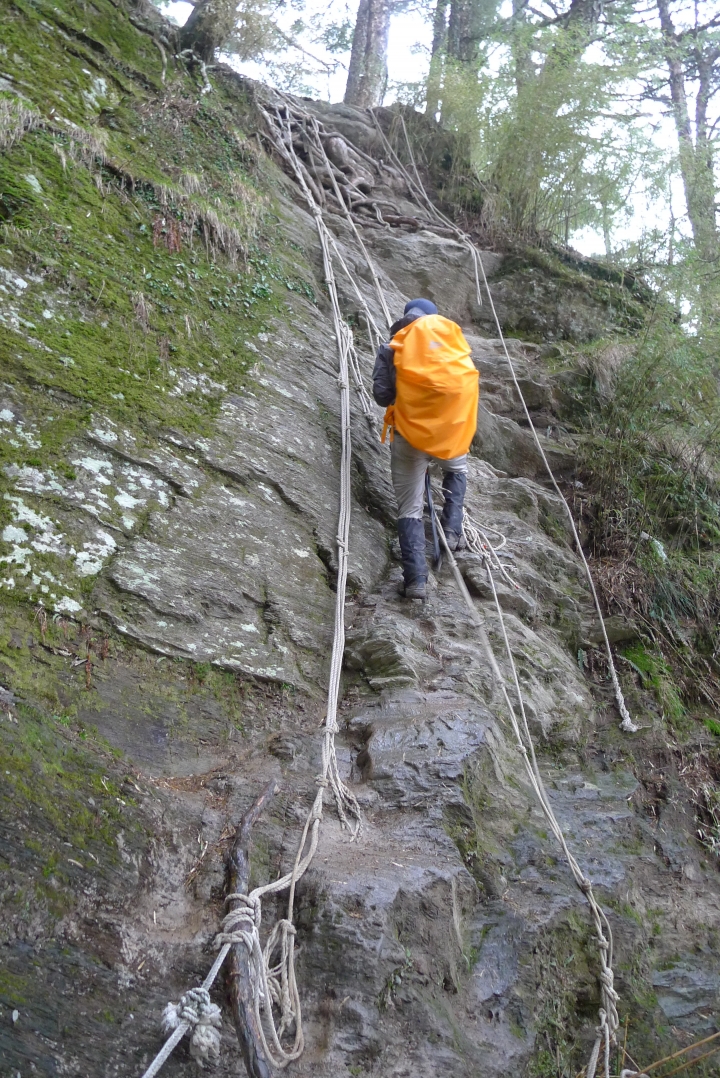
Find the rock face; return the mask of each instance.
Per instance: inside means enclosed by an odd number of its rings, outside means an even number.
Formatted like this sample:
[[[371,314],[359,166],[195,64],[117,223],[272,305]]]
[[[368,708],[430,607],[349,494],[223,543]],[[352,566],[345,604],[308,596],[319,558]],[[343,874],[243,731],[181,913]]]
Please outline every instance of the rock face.
[[[74,123],[102,119],[117,164],[128,131],[158,133],[174,108],[196,137],[210,124],[214,146],[235,146],[275,217],[259,241],[273,253],[230,270],[221,248],[176,252],[163,230],[171,212],[108,185],[102,212],[87,164],[69,198],[79,217],[100,212],[128,265],[142,251],[130,309],[138,348],[105,341],[105,368],[76,374],[116,311],[89,275],[85,287],[20,244],[2,252],[8,368],[0,409],[5,434],[0,703],[4,772],[0,1052],[4,1074],[140,1074],[159,1046],[159,1012],[205,976],[222,912],[223,857],[234,823],[270,777],[281,779],[282,792],[255,833],[251,883],[268,882],[293,864],[302,820],[315,794],[335,595],[339,433],[336,362],[315,229],[293,183],[264,152],[249,151],[247,137],[260,122],[238,78],[221,70],[204,114],[188,74],[176,70],[170,97],[162,87],[160,59],[125,19],[125,68],[108,53],[103,63],[143,101],[137,116],[117,98],[65,100]],[[587,911],[528,787],[501,698],[471,620],[446,567],[433,576],[426,605],[399,599],[388,455],[355,403],[353,411],[353,509],[339,762],[364,812],[364,832],[353,844],[340,828],[328,796],[317,858],[298,888],[296,914],[307,1051],[287,1074],[414,1078],[577,1073],[595,1033],[599,967]],[[717,865],[697,839],[697,790],[706,777],[669,742],[662,718],[645,712],[646,731],[635,742],[620,735],[602,675],[587,676],[598,626],[560,502],[549,489],[501,348],[476,300],[467,251],[452,239],[404,226],[368,227],[364,236],[393,310],[422,293],[462,322],[481,375],[482,412],[470,462],[467,506],[497,548],[508,577],[496,588],[549,795],[575,854],[607,909],[615,938],[615,972],[634,1055],[641,1063],[714,1025],[720,987]],[[603,307],[593,293],[590,319],[534,267],[534,291],[513,294],[522,271],[491,251],[482,255],[507,326],[532,316],[543,337],[599,333]],[[508,340],[518,379],[556,473],[571,473],[574,444],[557,426],[557,385],[536,343]],[[312,106],[338,130],[337,165],[381,154],[376,130],[357,109]],[[486,570],[475,554],[457,558],[506,677],[509,671]],[[54,17],[48,55],[74,63],[62,40],[103,40],[102,18],[70,9]],[[184,168],[232,208],[243,186],[181,140]],[[329,225],[374,317],[381,315],[363,255],[344,218],[330,214]],[[12,150],[18,176],[32,148],[37,185],[59,156],[41,130]],[[218,1075],[242,1073],[228,1017]],[[406,217],[414,207],[407,191],[388,171],[383,182]],[[196,1069],[182,1045],[163,1073],[190,1075]],[[340,280],[342,304],[351,320],[360,306],[348,280]],[[149,277],[158,282],[149,316],[140,297]],[[358,331],[363,377],[368,382],[373,358]],[[155,149],[169,182],[180,167]],[[284,909],[267,902],[264,925]]]

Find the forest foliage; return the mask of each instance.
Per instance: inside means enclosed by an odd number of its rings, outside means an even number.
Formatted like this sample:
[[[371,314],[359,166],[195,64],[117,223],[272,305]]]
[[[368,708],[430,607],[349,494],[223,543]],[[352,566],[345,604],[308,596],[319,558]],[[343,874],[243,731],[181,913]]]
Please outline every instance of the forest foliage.
[[[235,28],[218,47],[236,56],[239,65],[255,60],[265,78],[286,90],[320,96],[345,90],[345,102],[368,108],[395,100],[434,118],[463,141],[466,153],[457,159],[464,170],[469,163],[485,225],[508,233],[549,236],[566,244],[583,229],[593,229],[607,259],[668,261],[674,267],[694,255],[711,264],[717,255],[715,149],[720,81],[720,4],[715,0],[547,0],[358,0],[358,7],[312,0],[197,0],[188,23],[198,22],[206,8],[215,20],[230,10]],[[394,24],[417,37],[413,62],[399,61],[388,34]],[[627,219],[638,214],[640,191],[652,201],[654,222],[628,239]]]

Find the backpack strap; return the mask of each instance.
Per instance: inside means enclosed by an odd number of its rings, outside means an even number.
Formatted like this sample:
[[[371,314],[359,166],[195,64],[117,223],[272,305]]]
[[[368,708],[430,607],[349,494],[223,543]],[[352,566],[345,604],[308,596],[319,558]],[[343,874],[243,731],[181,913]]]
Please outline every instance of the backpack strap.
[[[386,440],[386,436],[389,431],[389,442],[392,443],[394,439],[395,421],[395,417],[394,413],[395,407],[394,405],[389,405],[385,412],[381,437],[381,443],[385,444]]]

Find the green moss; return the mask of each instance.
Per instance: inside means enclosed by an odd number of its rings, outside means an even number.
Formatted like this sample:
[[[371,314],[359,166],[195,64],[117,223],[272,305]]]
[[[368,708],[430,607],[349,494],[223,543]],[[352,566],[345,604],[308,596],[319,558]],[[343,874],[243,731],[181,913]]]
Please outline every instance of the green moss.
[[[120,848],[144,848],[148,838],[136,815],[133,801],[123,794],[110,771],[102,749],[89,734],[84,745],[77,728],[71,729],[36,708],[21,704],[16,710],[16,722],[0,724],[0,772],[4,775],[0,791],[0,811],[15,852],[20,841],[23,890],[29,885],[34,895],[32,906],[42,908],[53,918],[63,917],[75,904],[77,891],[91,879],[108,882],[122,867]],[[7,886],[3,900],[22,907],[16,867],[10,866],[6,873]]]
[[[378,996],[377,1004],[380,1011],[386,1010],[393,1005],[394,998],[402,987],[404,981],[412,971],[413,967],[412,952],[406,946],[405,951],[405,958],[403,964],[393,969],[388,976]]]
[[[579,1032],[584,1018],[593,1016],[597,1003],[597,985],[589,955],[593,953],[594,943],[591,927],[572,912],[542,934],[533,952],[529,971],[532,977],[532,1005],[535,1017],[536,1051],[529,1065],[529,1074],[537,1078],[576,1073],[580,1065]]]
[[[676,725],[684,718],[686,711],[679,693],[673,681],[669,666],[662,657],[642,644],[635,644],[622,650],[624,658],[640,677],[642,684],[653,692],[663,712],[664,717]]]
[[[0,187],[3,203],[15,229],[13,259],[3,259],[8,270],[36,278],[15,302],[16,314],[24,321],[23,332],[5,337],[5,360],[12,380],[36,383],[68,395],[79,404],[65,411],[61,427],[48,432],[45,422],[51,403],[36,418],[42,450],[22,453],[21,464],[36,457],[46,464],[77,430],[86,428],[93,409],[121,422],[171,423],[185,430],[208,432],[224,388],[241,391],[248,368],[257,358],[245,345],[245,336],[256,333],[283,278],[282,268],[258,252],[250,253],[243,268],[210,259],[198,244],[179,252],[152,242],[153,209],[141,197],[127,198],[116,183],[100,193],[86,165],[69,160],[64,170],[56,151],[58,140],[45,131],[28,136],[0,162]],[[178,369],[201,377],[200,391],[187,395],[176,392]],[[35,194],[23,179],[26,173],[37,177],[47,197]],[[47,252],[47,232],[54,241]]]
[[[226,394],[243,394],[252,386],[250,370],[260,362],[252,340],[284,306],[289,291],[314,300],[311,270],[298,259],[298,249],[283,249],[267,192],[272,189],[274,170],[249,140],[254,122],[245,92],[234,78],[219,77],[214,93],[203,98],[181,62],[170,66],[162,86],[160,53],[148,38],[104,0],[90,11],[63,0],[61,6],[11,5],[2,52],[3,68],[38,111],[39,127],[23,136],[0,159],[0,277],[7,282],[10,316],[0,328],[0,359],[5,384],[23,416],[27,438],[0,437],[0,528],[14,521],[11,469],[32,468],[58,487],[77,476],[72,459],[80,439],[99,421],[131,432],[137,447],[150,452],[167,430],[209,436]],[[0,577],[7,603],[57,603],[62,593],[89,607],[94,578],[77,574],[71,557],[41,551],[31,559],[34,576],[41,570],[59,586],[53,588],[15,568]],[[67,512],[63,498],[45,494],[41,511]],[[140,534],[155,505],[151,499],[134,523]]]
[[[544,499],[540,502],[539,523],[544,532],[560,546],[566,546],[568,538],[566,521],[554,513],[550,507],[550,503]]]
[[[650,290],[631,274],[572,255],[558,248],[516,245],[504,258],[500,271],[501,278],[516,277],[516,288],[521,280],[541,276],[545,282],[556,282],[566,296],[574,293],[580,302],[589,300],[612,314],[613,321],[618,328],[627,333],[637,333],[645,325],[654,298]],[[525,339],[533,338],[539,340],[537,333],[527,332],[521,319],[518,325],[512,327],[514,333]]]
[[[6,969],[0,967],[0,1002],[7,1007],[16,1007],[25,1005],[30,986],[30,977],[13,973]]]

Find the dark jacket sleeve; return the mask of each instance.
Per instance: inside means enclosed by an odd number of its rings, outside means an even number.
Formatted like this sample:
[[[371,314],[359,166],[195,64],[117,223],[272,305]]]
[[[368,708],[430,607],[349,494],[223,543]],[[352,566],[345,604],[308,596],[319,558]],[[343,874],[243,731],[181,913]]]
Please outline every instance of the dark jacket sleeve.
[[[387,407],[395,402],[396,394],[396,378],[394,360],[394,350],[388,345],[383,343],[378,350],[373,371],[373,395],[377,404],[383,407]]]

